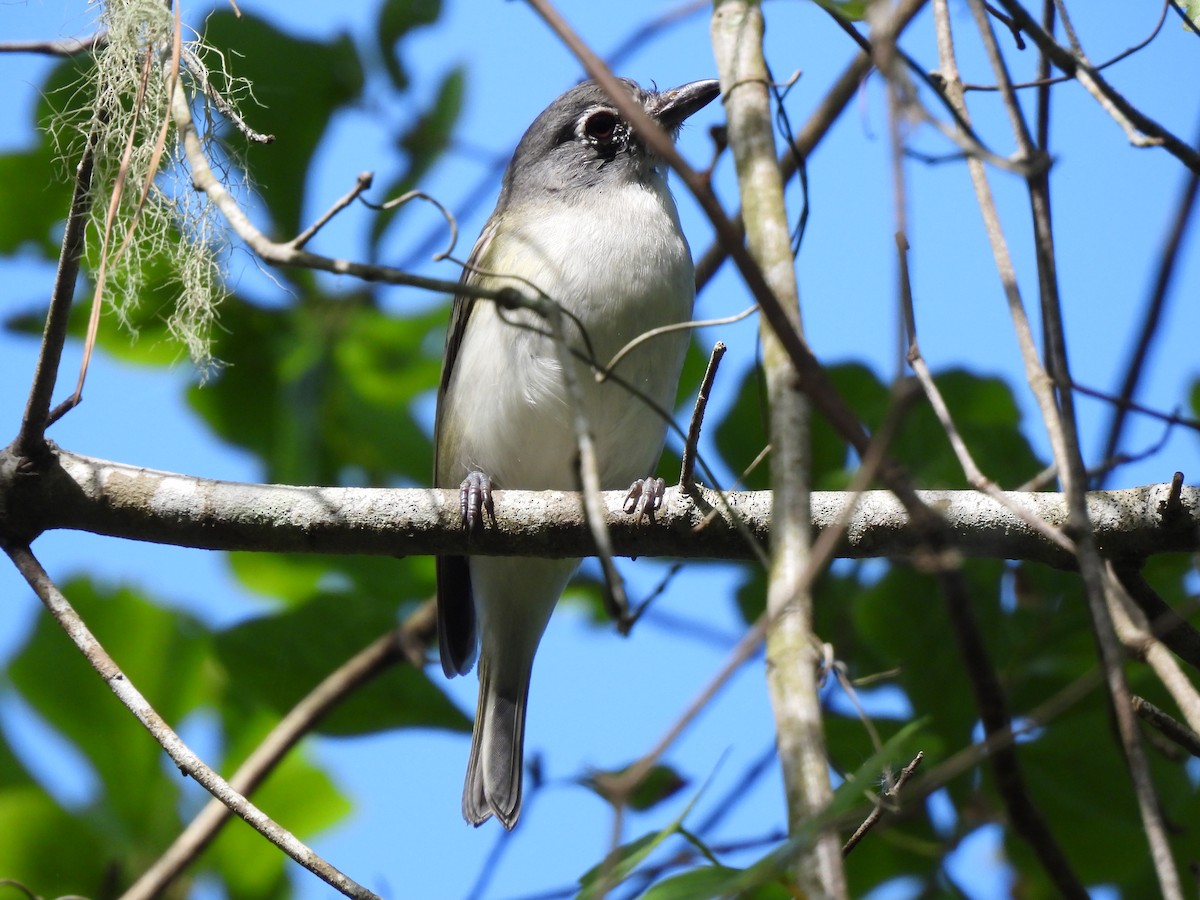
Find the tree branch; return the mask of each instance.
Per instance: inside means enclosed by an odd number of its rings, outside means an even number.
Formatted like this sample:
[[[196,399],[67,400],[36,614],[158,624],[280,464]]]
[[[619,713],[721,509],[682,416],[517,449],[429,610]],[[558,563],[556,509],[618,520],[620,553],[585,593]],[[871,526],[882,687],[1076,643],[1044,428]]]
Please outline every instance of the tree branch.
[[[0,538],[27,543],[49,529],[71,529],[136,540],[206,549],[369,555],[472,553],[550,557],[585,556],[594,549],[580,510],[579,494],[567,492],[497,491],[497,525],[469,535],[462,532],[457,490],[312,487],[228,482],[152,470],[74,454],[50,444],[51,462],[39,475],[19,475],[12,451],[0,451]],[[669,487],[653,528],[640,527],[623,512],[624,490],[601,493],[616,555],[741,559],[752,557],[740,527],[764,545],[770,539],[771,492],[728,493],[728,509],[716,491],[697,486],[693,498]],[[1088,493],[1087,509],[1099,551],[1107,557],[1126,559],[1200,549],[1200,487],[1181,487],[1175,514],[1164,519],[1158,506],[1173,494],[1170,484]],[[1070,569],[1073,558],[997,501],[972,491],[921,491],[917,498],[937,509],[956,551],[971,557],[1032,560]],[[888,491],[863,492],[835,554],[848,559],[921,554],[927,547],[899,501]],[[1005,492],[1006,499],[1057,529],[1067,522],[1066,501],[1061,493]],[[812,493],[812,526],[823,531],[839,523],[855,495],[837,491]]]
[[[45,571],[27,546],[4,543],[4,548],[19,571],[71,640],[118,698],[163,748],[182,773],[191,777],[292,859],[346,896],[366,900],[380,900],[376,895],[355,882],[326,861],[236,791],[191,750],[158,714],[104,649]]]

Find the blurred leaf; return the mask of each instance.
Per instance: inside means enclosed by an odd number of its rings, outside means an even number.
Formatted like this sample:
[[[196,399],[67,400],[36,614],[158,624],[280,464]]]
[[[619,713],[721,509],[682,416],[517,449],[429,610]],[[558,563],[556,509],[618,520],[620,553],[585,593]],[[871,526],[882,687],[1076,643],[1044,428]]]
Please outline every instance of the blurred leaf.
[[[767,581],[765,571],[758,564],[743,564],[742,569],[744,574],[743,579],[736,592],[736,601],[743,619],[748,624],[756,621],[766,609],[766,595]]]
[[[266,20],[244,12],[241,16],[220,8],[207,17],[204,39],[231,61],[232,76],[249,80],[256,103],[246,103],[243,115],[255,130],[275,135],[276,141],[268,146],[251,144],[238,132],[229,134],[226,140],[247,159],[253,184],[270,211],[280,238],[289,239],[303,229],[306,191],[311,160],[334,115],[359,97],[364,83],[362,65],[350,37],[343,33],[324,43],[286,35]],[[354,173],[347,173],[347,183],[352,182]]]
[[[660,764],[654,766],[628,798],[627,806],[633,810],[644,811],[673,796],[687,785],[688,781],[684,778],[672,767]],[[611,804],[618,800],[613,791],[613,781],[621,778],[628,772],[630,767],[612,771],[597,771],[579,780],[580,784],[590,789]]]
[[[623,881],[659,846],[670,836],[679,832],[683,822],[699,795],[685,807],[678,817],[661,830],[647,834],[608,853],[602,862],[585,873],[580,879],[581,888],[576,900],[588,900],[601,896]]]
[[[45,139],[36,150],[0,155],[0,181],[5,187],[0,193],[0,253],[11,253],[30,244],[46,259],[50,259],[56,243],[55,239],[69,210],[73,189],[70,183],[53,175],[60,166],[55,160]]]
[[[750,368],[744,374],[735,399],[728,411],[715,428],[715,442],[723,460],[739,476],[758,455],[767,443],[765,400],[765,386],[761,384],[761,377],[758,368]],[[769,456],[754,472],[743,480],[745,490],[761,490],[769,487]]]
[[[717,865],[705,865],[656,883],[642,896],[642,900],[704,900],[708,898],[721,897],[726,886],[742,874],[743,870]],[[738,894],[739,900],[794,900],[796,894],[780,884],[772,884],[758,887]]]
[[[814,0],[821,6],[851,21],[865,21],[867,6],[867,0]]]
[[[334,670],[397,624],[395,604],[351,594],[335,596],[323,596],[280,614],[253,619],[219,633],[215,640],[217,655],[229,671],[233,692],[256,698],[281,716]],[[317,726],[320,733],[342,735],[372,733],[392,728],[431,727],[467,732],[471,722],[423,673],[402,662],[393,665],[356,690]]]
[[[108,688],[50,616],[41,616],[31,637],[9,665],[9,676],[26,701],[51,725],[85,754],[104,786],[104,807],[111,838],[133,846],[157,848],[178,829],[178,783],[162,777],[163,750]],[[125,674],[167,722],[177,722],[197,705],[204,691],[211,688],[205,666],[209,638],[201,623],[188,616],[159,607],[131,588],[102,589],[85,579],[73,579],[62,586],[63,593]]]
[[[0,253],[11,253],[23,247],[32,247],[45,261],[56,260],[61,242],[61,227],[67,216],[74,188],[76,166],[81,158],[84,142],[83,135],[69,138],[66,159],[60,158],[50,136],[45,130],[52,118],[67,116],[70,109],[76,110],[70,121],[81,121],[83,105],[89,96],[76,90],[92,67],[90,56],[85,54],[61,62],[52,69],[41,87],[34,115],[34,123],[38,130],[36,146],[0,155],[0,183],[5,187],[0,193]],[[63,136],[70,135],[70,126],[63,125]]]
[[[881,771],[898,769],[913,758],[923,737],[924,723],[918,720],[901,727],[877,752],[872,754],[836,789],[830,802],[824,811],[797,829],[785,843],[765,855],[756,863],[745,869],[717,868],[702,879],[704,891],[693,895],[698,900],[708,897],[772,896],[746,893],[777,883],[785,883],[788,871],[799,851],[811,845],[819,829],[858,808],[869,807],[863,795],[863,786],[877,784]]]
[[[1181,0],[1180,6],[1185,13],[1189,21],[1196,27],[1200,27],[1200,0]],[[1189,30],[1185,24],[1180,26],[1185,30]]]
[[[408,75],[403,67],[397,45],[410,30],[434,23],[442,12],[439,0],[386,0],[380,7],[376,30],[380,52],[386,70],[396,89],[405,90],[408,86]]]
[[[429,347],[428,333],[445,321],[441,310],[405,319],[380,314],[365,296],[338,298],[313,297],[304,307],[267,311],[232,297],[222,307],[223,330],[217,335],[213,354],[228,364],[207,385],[190,390],[188,400],[222,438],[261,455],[266,467],[265,480],[301,485],[341,483],[351,476],[356,483],[387,484],[399,479],[418,484],[428,483],[432,454],[430,438],[412,416],[412,401],[436,384],[440,363]]]
[[[388,199],[394,199],[420,186],[420,182],[449,146],[454,128],[461,114],[465,83],[465,69],[458,67],[444,75],[431,105],[420,114],[409,128],[395,141],[407,162],[404,173],[389,184],[382,193]],[[386,228],[403,206],[382,213],[374,218],[371,225],[371,242],[374,247]]]
[[[103,832],[93,827],[85,817],[62,809],[46,794],[34,785],[0,790],[0,854],[0,877],[20,883],[37,896],[58,897],[68,895],[103,896],[112,889],[107,875],[113,847],[106,845]],[[13,890],[5,895],[18,898],[19,893]]]
[[[433,596],[434,590],[433,561],[428,557],[403,558],[359,556],[329,556],[318,554],[282,554],[251,552],[229,553],[230,568],[242,584],[261,595],[297,605],[322,595],[355,591],[363,595],[399,599]]]

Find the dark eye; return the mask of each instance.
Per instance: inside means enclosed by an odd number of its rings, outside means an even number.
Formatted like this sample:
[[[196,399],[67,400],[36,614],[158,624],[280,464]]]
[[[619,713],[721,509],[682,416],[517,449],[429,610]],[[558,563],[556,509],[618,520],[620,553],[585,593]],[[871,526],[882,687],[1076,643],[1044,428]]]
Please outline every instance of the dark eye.
[[[588,137],[600,142],[606,142],[612,139],[618,122],[617,116],[610,112],[602,111],[594,114],[587,119],[584,129]]]

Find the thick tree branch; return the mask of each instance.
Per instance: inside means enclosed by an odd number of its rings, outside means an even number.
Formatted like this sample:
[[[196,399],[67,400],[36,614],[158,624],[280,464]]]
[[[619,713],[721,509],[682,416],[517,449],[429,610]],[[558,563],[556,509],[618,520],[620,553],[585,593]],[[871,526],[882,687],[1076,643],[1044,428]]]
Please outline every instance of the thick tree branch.
[[[789,833],[800,834],[832,798],[817,680],[819,643],[812,626],[812,531],[809,507],[811,456],[809,433],[810,412],[780,338],[761,321],[762,356],[769,404],[772,491],[777,503],[771,535],[771,561],[767,594],[767,677],[788,807]],[[747,248],[797,334],[802,332],[798,289],[794,267],[782,176],[775,157],[769,73],[763,51],[764,19],[760,5],[746,0],[717,0],[710,29],[728,121],[728,133],[743,204]],[[840,897],[848,896],[838,833],[827,827],[789,865],[800,891],[813,896]]]
[[[434,489],[383,489],[287,486],[218,481],[146,469],[74,454],[50,444],[51,462],[39,474],[19,474],[11,449],[0,452],[0,539],[29,542],[48,529],[74,529],[123,538],[206,549],[387,555],[462,553],[572,557],[591,554],[593,548],[577,494],[566,492],[496,491],[497,524],[471,536],[462,532],[457,491]],[[732,516],[764,545],[770,537],[771,497],[769,491],[728,493],[728,508],[711,489],[697,487],[694,500],[670,488],[653,525],[636,525],[623,511],[624,491],[603,492],[607,522],[616,555],[743,559],[753,556]],[[1163,516],[1159,506],[1171,496],[1171,484],[1088,493],[1087,509],[1100,553],[1117,560],[1200,549],[1200,487],[1182,487],[1171,516]],[[1073,558],[995,500],[973,491],[922,491],[918,498],[938,511],[957,551],[965,556],[1031,560],[1071,568]],[[888,491],[862,493],[836,555],[849,558],[900,557],[923,553],[925,546],[900,502]],[[1056,528],[1067,523],[1067,505],[1061,493],[1007,492],[1006,498]],[[820,531],[838,524],[855,496],[849,492],[813,492],[812,523]]]

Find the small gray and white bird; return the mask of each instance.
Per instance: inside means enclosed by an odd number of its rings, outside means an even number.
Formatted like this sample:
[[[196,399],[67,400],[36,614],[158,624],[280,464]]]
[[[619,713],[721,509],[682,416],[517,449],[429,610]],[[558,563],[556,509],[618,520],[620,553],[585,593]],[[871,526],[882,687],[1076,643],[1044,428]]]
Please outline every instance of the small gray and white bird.
[[[667,183],[665,165],[634,133],[601,87],[589,81],[567,91],[538,116],[521,139],[505,174],[498,203],[472,252],[463,281],[495,288],[537,289],[565,309],[569,343],[604,364],[628,342],[649,329],[690,319],[694,297],[693,263]],[[577,449],[571,408],[555,347],[542,320],[530,311],[500,311],[494,303],[459,296],[454,300],[439,391],[435,435],[435,484],[463,491],[465,525],[475,527],[492,489],[578,490]],[[470,671],[479,641],[479,696],[462,804],[464,819],[477,826],[494,814],[510,830],[520,814],[525,714],[533,659],[548,618],[580,560],[537,560],[511,557],[457,556],[437,559],[439,638],[442,666],[449,677]],[[663,445],[666,425],[655,412],[613,380],[597,384],[586,363],[576,362],[584,409],[595,443],[602,489],[619,489],[653,473]],[[615,372],[663,408],[672,408],[689,335],[682,329],[643,343],[621,360]],[[651,116],[670,134],[720,93],[716,80],[699,81],[661,92],[644,90],[628,79],[622,83]]]

